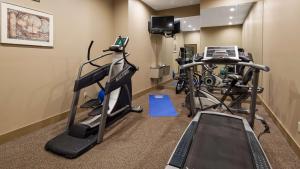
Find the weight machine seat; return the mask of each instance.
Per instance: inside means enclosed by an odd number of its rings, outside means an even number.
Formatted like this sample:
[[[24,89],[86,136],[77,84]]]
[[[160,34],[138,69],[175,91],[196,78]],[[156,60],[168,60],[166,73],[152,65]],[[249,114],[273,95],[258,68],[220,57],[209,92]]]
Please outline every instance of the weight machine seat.
[[[207,112],[198,112],[184,133],[176,147],[167,165],[166,169],[188,168],[193,169],[272,169],[267,158],[254,133],[248,123],[247,120],[242,117],[220,113],[205,111]]]
[[[227,83],[232,81],[232,80],[236,82],[237,84],[238,82],[243,85],[247,85],[251,80],[253,75],[253,72],[254,70],[250,68],[251,69],[248,69],[246,73],[243,76],[239,74],[230,74],[227,76],[228,80],[223,80],[224,83],[228,82]]]
[[[236,75],[237,74],[232,74],[228,75],[228,79],[230,79],[232,84],[230,85],[234,85],[231,89],[228,94],[229,96],[238,95],[246,95],[250,94],[252,89],[248,84],[251,80],[253,75],[253,71],[255,71],[251,68],[249,68],[245,74],[244,76]],[[262,87],[258,87],[257,92],[258,94],[263,92],[264,89]],[[224,94],[225,94],[227,90],[226,88],[221,90],[221,93]]]

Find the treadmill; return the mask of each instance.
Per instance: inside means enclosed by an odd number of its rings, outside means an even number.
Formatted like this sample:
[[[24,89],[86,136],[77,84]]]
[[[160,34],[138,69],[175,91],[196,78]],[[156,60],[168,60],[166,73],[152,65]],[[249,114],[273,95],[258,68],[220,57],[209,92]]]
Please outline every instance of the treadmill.
[[[238,52],[238,49],[235,45],[230,47],[206,47],[205,50],[204,57],[201,62],[195,62],[181,66],[182,69],[190,68],[194,66],[207,64],[208,63],[220,64],[241,65],[250,67],[255,69],[254,74],[250,108],[250,118],[248,119],[239,116],[211,111],[198,111],[188,126],[177,145],[170,158],[165,169],[238,169],[272,169],[271,165],[256,136],[252,129],[254,125],[256,109],[256,98],[259,75],[260,71],[270,71],[269,67],[252,63],[241,62]]]

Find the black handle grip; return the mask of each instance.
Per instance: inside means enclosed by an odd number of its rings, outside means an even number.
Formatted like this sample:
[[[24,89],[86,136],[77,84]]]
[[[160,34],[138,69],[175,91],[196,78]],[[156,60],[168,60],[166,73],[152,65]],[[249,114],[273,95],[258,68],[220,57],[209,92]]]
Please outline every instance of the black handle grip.
[[[92,40],[90,44],[88,49],[87,60],[90,60],[90,57],[91,49],[93,45],[94,41]]]
[[[94,43],[93,39],[90,44],[88,49],[87,60],[90,60],[91,58],[90,53],[91,55],[91,50]],[[97,67],[102,67],[99,65],[95,64],[91,62],[90,63],[91,65]]]

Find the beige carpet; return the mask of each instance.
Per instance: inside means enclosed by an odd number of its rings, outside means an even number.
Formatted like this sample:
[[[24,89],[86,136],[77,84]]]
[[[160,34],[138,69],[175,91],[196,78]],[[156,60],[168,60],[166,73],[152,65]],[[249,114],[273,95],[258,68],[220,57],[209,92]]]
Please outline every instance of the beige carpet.
[[[159,169],[164,168],[169,158],[181,135],[184,131],[190,120],[186,115],[186,109],[181,106],[184,100],[184,95],[174,95],[175,91],[168,87],[168,88],[155,91],[151,93],[161,93],[170,95],[173,102],[180,114],[179,117],[165,118],[152,118],[148,116],[148,94],[136,99],[134,102],[143,106],[145,111],[141,114],[132,113],[127,116],[116,124],[107,129],[104,142],[98,145],[77,159],[69,160],[52,154],[44,150],[44,146],[47,141],[61,132],[62,132],[65,126],[65,120],[30,134],[0,146],[0,169],[7,169],[71,169],[125,169]],[[296,155],[292,150],[278,129],[260,106],[260,114],[266,117],[270,124],[272,133],[262,137],[261,141],[264,148],[274,169],[300,169],[300,161]],[[260,129],[261,125],[257,125],[257,129]]]

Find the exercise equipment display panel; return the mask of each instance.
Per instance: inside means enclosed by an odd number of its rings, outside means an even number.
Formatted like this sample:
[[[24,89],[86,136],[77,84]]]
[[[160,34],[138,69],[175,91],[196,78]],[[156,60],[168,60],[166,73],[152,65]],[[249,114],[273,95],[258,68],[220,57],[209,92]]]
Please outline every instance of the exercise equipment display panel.
[[[123,46],[121,47],[126,47],[128,43],[129,39],[128,37],[118,37],[115,42],[114,45]]]
[[[202,61],[205,62],[210,62],[223,64],[221,63],[235,63],[241,61],[239,57],[238,48],[237,46],[214,46],[212,47],[206,47],[204,53],[204,57]]]

